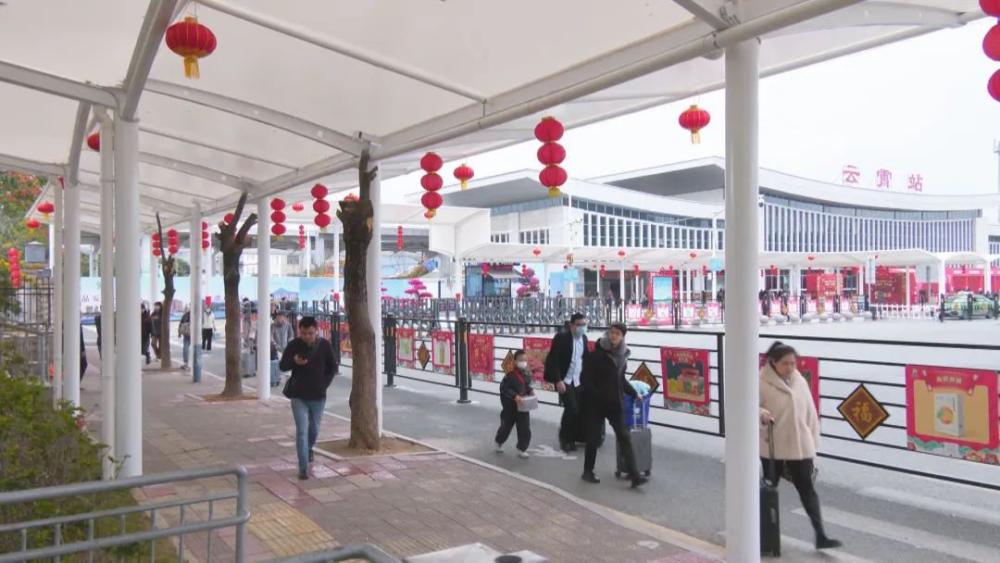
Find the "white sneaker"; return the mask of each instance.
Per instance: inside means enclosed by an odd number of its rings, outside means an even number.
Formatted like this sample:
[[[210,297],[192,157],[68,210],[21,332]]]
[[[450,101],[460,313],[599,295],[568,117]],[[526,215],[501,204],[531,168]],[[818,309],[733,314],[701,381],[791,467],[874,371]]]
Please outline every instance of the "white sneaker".
[[[503,448],[502,444],[498,443],[495,443],[495,450],[493,450],[497,453],[503,453]]]
[[[526,451],[519,450],[518,453],[518,457],[522,459],[528,459],[531,455]]]

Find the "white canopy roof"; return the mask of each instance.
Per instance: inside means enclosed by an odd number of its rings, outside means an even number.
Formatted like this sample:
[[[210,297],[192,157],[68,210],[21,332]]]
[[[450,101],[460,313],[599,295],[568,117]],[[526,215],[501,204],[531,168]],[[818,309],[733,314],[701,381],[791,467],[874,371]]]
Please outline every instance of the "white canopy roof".
[[[533,127],[542,115],[551,114],[573,127],[723,87],[723,63],[718,57],[726,45],[757,36],[764,37],[759,61],[764,76],[939,29],[960,25],[982,16],[974,0],[900,0],[892,2],[845,0],[747,0],[738,10],[717,0],[588,2],[583,10],[578,0],[506,0],[333,2],[321,0],[203,0],[197,3],[197,17],[218,36],[218,49],[201,63],[201,80],[185,80],[180,58],[163,46],[162,33],[171,22],[194,11],[194,4],[176,0],[79,2],[71,0],[17,0],[0,7],[0,117],[6,128],[0,142],[0,166],[95,184],[100,156],[84,147],[84,137],[94,129],[91,105],[117,107],[125,118],[140,120],[140,180],[143,227],[148,228],[153,210],[160,210],[169,224],[188,217],[197,203],[209,216],[230,211],[242,190],[257,198],[289,191],[286,200],[304,200],[314,180],[340,191],[356,184],[356,154],[370,145],[385,178],[414,170],[423,150],[436,150],[448,161],[531,138]],[[80,221],[90,230],[98,223],[97,209],[87,206]]]

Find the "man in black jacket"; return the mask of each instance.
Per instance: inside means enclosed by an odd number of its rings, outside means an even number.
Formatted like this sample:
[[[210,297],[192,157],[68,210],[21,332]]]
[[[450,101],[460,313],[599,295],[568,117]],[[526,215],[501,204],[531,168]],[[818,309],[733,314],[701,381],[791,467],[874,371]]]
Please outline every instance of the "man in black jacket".
[[[560,424],[559,437],[561,449],[568,452],[577,450],[575,444],[581,421],[580,377],[585,359],[588,354],[588,342],[586,336],[587,318],[581,313],[575,313],[570,317],[569,331],[557,333],[552,340],[550,350],[546,359],[544,377],[547,382],[554,383],[564,409]]]
[[[314,458],[312,450],[316,442],[326,398],[327,389],[332,381],[337,368],[330,342],[317,336],[317,324],[315,318],[304,315],[299,322],[299,336],[290,341],[284,351],[279,363],[280,371],[291,371],[291,375],[285,386],[283,394],[291,400],[292,411],[296,427],[296,445],[300,480],[308,479],[308,464]]]

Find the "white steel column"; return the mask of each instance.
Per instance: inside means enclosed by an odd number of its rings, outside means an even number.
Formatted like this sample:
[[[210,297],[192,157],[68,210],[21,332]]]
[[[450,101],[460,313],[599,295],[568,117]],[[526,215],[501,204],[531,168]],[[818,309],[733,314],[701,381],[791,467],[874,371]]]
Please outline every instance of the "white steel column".
[[[940,259],[938,263],[938,298],[941,295],[947,295],[946,263],[944,259]]]
[[[619,298],[621,303],[624,304],[625,302],[625,263],[623,259],[620,264],[620,277]]]
[[[95,256],[94,258],[95,250],[92,244],[88,253],[88,277],[95,277]]]
[[[203,219],[200,213],[200,208],[196,207],[196,211],[192,217],[190,224],[190,234],[189,238],[191,258],[190,269],[191,273],[190,286],[190,311],[191,353],[190,364],[192,371],[192,381],[197,384],[201,379],[201,346],[202,312],[203,303],[202,296],[202,286],[203,282],[202,269],[202,253],[211,254],[211,246],[206,250],[201,249],[201,224]]]
[[[115,323],[114,230],[114,141],[113,124],[105,111],[101,109],[97,114],[100,125],[100,136],[102,151],[100,156],[101,210],[100,240],[101,244],[100,266],[101,276],[101,324],[100,328],[102,337],[101,358],[101,440],[109,448],[104,452],[103,463],[103,476],[105,480],[114,478],[115,469],[113,460],[117,458],[116,446],[115,365]]]
[[[80,278],[81,274],[80,229],[80,187],[76,185],[67,185],[64,190],[64,247],[63,292],[64,303],[63,330],[63,399],[75,406],[80,406],[80,356],[82,352],[80,344]]]
[[[374,334],[375,349],[374,354],[376,380],[376,404],[379,434],[381,435],[383,428],[383,386],[384,374],[382,368],[382,355],[383,343],[381,293],[381,216],[381,181],[377,174],[371,183],[370,197],[373,208],[372,227],[372,239],[368,247],[366,256],[367,272],[366,287],[368,311]],[[372,162],[368,164],[371,170],[377,169],[378,163]],[[335,255],[335,261],[340,259]],[[335,234],[335,239],[340,237]]]
[[[118,244],[115,255],[116,291],[116,307],[117,317],[115,338],[118,350],[115,373],[117,378],[116,401],[119,410],[116,417],[117,451],[122,464],[120,475],[125,478],[142,475],[142,391],[140,353],[140,295],[139,214],[137,163],[138,150],[137,123],[118,118],[115,122],[115,228]]]
[[[334,223],[333,236],[333,267],[334,291],[341,294],[340,279],[340,239],[343,228],[338,218]],[[377,241],[377,246],[381,249],[381,235],[376,230],[373,234],[373,241]],[[381,283],[379,280],[379,292],[375,294],[381,299]]]
[[[150,292],[149,311],[152,313],[154,303],[160,300],[158,273],[159,273],[159,257],[152,255],[153,242],[151,236],[147,238],[149,243],[150,251],[148,255],[149,259],[149,288]],[[168,244],[166,240],[160,240],[161,253],[167,253]]]
[[[53,202],[55,209],[53,215],[54,232],[52,277],[54,282],[53,293],[53,380],[52,384],[53,392],[53,398],[57,402],[63,399],[64,349],[64,326],[63,322],[65,298],[64,291],[64,245],[63,240],[64,214],[64,191],[61,180],[52,183]]]
[[[269,401],[271,395],[270,378],[271,320],[270,318],[271,302],[269,286],[270,276],[270,230],[271,226],[270,211],[267,198],[261,198],[257,203],[258,208],[257,241],[257,258],[258,266],[257,279],[258,283],[257,314],[257,351],[258,399],[263,402]]]
[[[759,214],[751,211],[757,209],[758,193],[758,67],[759,43],[756,38],[726,48],[726,219],[725,246],[727,285],[725,331],[725,416],[728,422],[725,440],[725,500],[727,561],[731,563],[755,562],[760,560],[759,525],[759,477],[758,473],[759,385],[757,370],[759,324],[757,306],[757,263],[760,250],[758,234]]]

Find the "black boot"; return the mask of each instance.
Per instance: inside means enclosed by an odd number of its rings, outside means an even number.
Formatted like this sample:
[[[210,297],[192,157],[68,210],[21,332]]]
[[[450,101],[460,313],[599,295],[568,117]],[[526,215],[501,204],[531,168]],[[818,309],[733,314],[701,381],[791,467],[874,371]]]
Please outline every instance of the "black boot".
[[[648,482],[648,478],[644,476],[636,474],[631,479],[631,488],[637,488],[642,485]]]
[[[595,484],[600,483],[600,479],[596,477],[596,475],[592,471],[588,471],[583,473],[581,478],[585,481],[591,483]]]
[[[830,549],[834,549],[838,548],[842,546],[842,542],[838,540],[829,538],[824,535],[820,536],[817,536],[816,543],[816,550]]]

